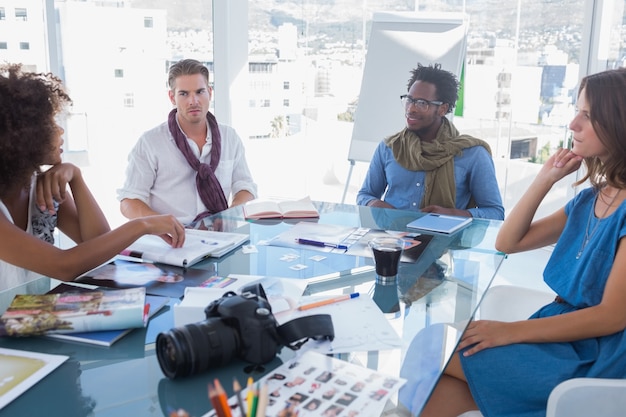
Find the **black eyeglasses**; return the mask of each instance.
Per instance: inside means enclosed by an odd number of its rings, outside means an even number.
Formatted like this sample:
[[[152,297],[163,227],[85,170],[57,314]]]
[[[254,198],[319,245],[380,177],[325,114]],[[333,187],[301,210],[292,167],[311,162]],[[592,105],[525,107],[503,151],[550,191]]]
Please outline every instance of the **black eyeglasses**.
[[[408,95],[401,95],[400,97],[406,110],[413,104],[419,111],[428,111],[430,105],[440,106],[445,103],[438,101],[431,101],[419,98],[415,99]]]

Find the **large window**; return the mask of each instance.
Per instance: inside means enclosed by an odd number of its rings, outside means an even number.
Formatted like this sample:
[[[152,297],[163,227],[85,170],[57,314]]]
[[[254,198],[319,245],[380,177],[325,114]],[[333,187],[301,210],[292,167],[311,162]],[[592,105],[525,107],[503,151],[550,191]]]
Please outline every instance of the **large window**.
[[[379,12],[465,12],[469,18],[463,85],[463,102],[453,120],[460,130],[490,142],[506,207],[511,208],[542,162],[558,146],[566,145],[569,137],[567,125],[573,113],[577,82],[584,73],[626,64],[624,0],[519,0],[503,8],[501,2],[445,0],[438,1],[376,0],[312,0],[259,2],[234,0],[248,7],[244,18],[231,23],[229,14],[242,12],[228,7],[214,7],[233,0],[160,2],[136,0],[117,7],[117,2],[55,2],[59,23],[57,43],[62,47],[51,54],[59,63],[51,69],[66,78],[78,114],[89,114],[88,126],[73,130],[70,121],[66,135],[66,158],[77,157],[113,225],[122,220],[114,192],[123,182],[126,155],[142,132],[164,121],[171,105],[167,97],[166,78],[168,64],[185,57],[198,58],[210,67],[214,84],[214,109],[219,120],[232,125],[241,135],[247,150],[247,157],[262,197],[296,198],[308,195],[317,200],[353,202],[368,164],[357,163],[351,172],[348,152],[373,14]],[[243,53],[248,58],[245,67],[233,76],[245,78],[244,85],[234,86],[221,76],[219,66],[239,58]],[[84,48],[84,27],[104,34]],[[242,31],[246,40],[231,47],[232,31]],[[555,198],[554,206],[558,206],[574,192],[569,188]],[[277,156],[278,163],[268,164],[268,155]],[[116,78],[116,70],[124,68],[123,78]]]
[[[249,2],[250,57],[266,56],[268,62],[276,62],[275,72],[306,75],[291,82],[294,97],[288,109],[283,106],[251,117],[257,120],[255,138],[268,138],[272,119],[298,113],[288,138],[267,139],[261,144],[251,141],[249,149],[290,147],[296,140],[307,153],[307,158],[283,161],[282,168],[287,164],[289,172],[296,172],[309,164],[305,171],[317,172],[318,178],[308,180],[326,184],[324,195],[316,196],[317,191],[302,178],[290,178],[303,186],[286,188],[311,194],[320,199],[335,198],[338,189],[344,188],[346,202],[353,203],[368,164],[357,163],[351,171],[347,159],[355,104],[358,100],[362,71],[373,14],[380,11],[425,13],[464,12],[469,18],[469,23],[463,82],[463,102],[459,104],[454,122],[461,131],[487,140],[491,145],[506,208],[512,207],[540,165],[556,147],[567,145],[569,120],[573,114],[577,83],[581,72],[580,66],[586,6],[585,0],[520,0],[505,8],[494,2],[461,2],[454,0],[436,2],[410,1],[363,1],[360,9],[346,1],[326,2],[302,1],[297,10],[278,0],[272,3],[272,16],[264,15],[255,2]],[[267,182],[280,175],[278,167],[264,169],[261,174]],[[562,203],[562,196],[544,208],[547,212]],[[570,197],[574,191],[570,186],[564,193]],[[407,80],[411,68],[406,68]],[[277,188],[276,194],[286,192]]]

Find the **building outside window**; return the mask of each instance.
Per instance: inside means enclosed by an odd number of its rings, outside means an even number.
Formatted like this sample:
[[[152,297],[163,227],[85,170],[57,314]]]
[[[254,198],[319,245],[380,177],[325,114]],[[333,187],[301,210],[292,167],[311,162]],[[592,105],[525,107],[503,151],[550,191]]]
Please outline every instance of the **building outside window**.
[[[127,108],[131,108],[135,106],[134,103],[134,93],[126,93],[124,97],[124,107]]]
[[[15,11],[15,16],[16,20],[21,21],[26,21],[28,20],[27,9],[25,8],[16,8]]]
[[[272,127],[281,116],[289,126],[289,143],[296,155],[307,154],[306,161],[292,157],[295,170],[290,166],[274,167],[293,172],[317,172],[320,178],[305,178],[293,175],[275,190],[285,199],[306,194],[317,200],[335,201],[341,198],[349,166],[347,158],[351,137],[352,116],[357,102],[374,12],[463,12],[470,16],[465,61],[463,113],[453,117],[460,131],[491,141],[506,209],[513,206],[528,183],[513,180],[512,173],[539,169],[544,158],[558,146],[567,144],[569,133],[567,125],[573,114],[577,82],[585,72],[626,65],[624,0],[517,0],[513,10],[485,1],[442,0],[437,2],[394,0],[366,0],[358,8],[350,1],[301,0],[286,7],[284,1],[274,0],[266,4],[248,1],[247,44],[249,88],[241,90],[247,106],[233,108],[232,112],[245,112],[244,121],[258,120],[260,129],[243,138],[252,172],[263,190],[278,177],[285,178],[266,165],[263,156],[275,149],[285,149],[284,136],[269,137]],[[132,89],[136,123],[107,127],[118,132],[89,129],[94,165],[102,149],[110,147],[110,137],[120,138],[119,153],[124,154],[142,132],[162,121],[160,115],[170,107],[165,81],[169,64],[185,57],[197,58],[211,67],[211,82],[215,82],[214,98],[225,92],[213,74],[214,20],[225,16],[213,16],[213,2],[199,8],[196,1],[163,2],[161,8],[152,8],[148,1],[125,3],[125,7],[99,7],[103,2],[87,1],[91,14],[79,17],[75,2],[55,2],[55,7],[67,7],[68,13],[60,13],[60,43],[64,50],[62,65],[76,99],[74,104],[88,109],[94,105],[89,122],[99,127],[104,124],[96,119],[101,107],[121,106],[119,117],[123,117],[126,105],[120,106],[119,97]],[[98,79],[109,79],[113,61],[126,71],[115,95],[111,86],[99,85],[98,100],[93,99],[93,83],[87,80],[78,82],[86,72],[75,57],[87,53],[95,65],[90,65]],[[602,50],[593,57],[595,65],[587,65],[588,43],[594,39],[585,23],[590,16],[602,16]],[[105,34],[95,47],[85,52],[73,30],[84,24],[85,18]],[[357,164],[351,181],[350,194],[361,185],[368,164]],[[123,171],[101,194],[101,200],[108,200],[121,181]],[[303,162],[325,168],[313,170],[300,169]],[[341,184],[316,190],[312,183]],[[145,27],[151,27],[149,38],[142,38]],[[235,126],[243,133],[248,126]],[[603,2],[604,13],[596,11]],[[101,21],[122,23],[101,25]],[[284,105],[289,100],[289,115]],[[345,202],[354,202],[351,194]]]

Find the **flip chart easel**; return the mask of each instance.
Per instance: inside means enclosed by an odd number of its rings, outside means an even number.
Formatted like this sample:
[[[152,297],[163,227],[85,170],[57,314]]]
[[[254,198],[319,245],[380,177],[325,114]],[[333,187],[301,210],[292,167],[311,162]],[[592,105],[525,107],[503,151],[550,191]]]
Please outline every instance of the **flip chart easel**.
[[[418,62],[424,65],[440,63],[442,68],[452,72],[459,77],[465,56],[468,24],[467,15],[458,13],[429,13],[411,12],[389,13],[378,12],[373,14],[373,20],[359,98],[348,156],[350,166],[342,199],[343,204],[349,186],[355,162],[369,162],[378,143],[383,139],[401,130],[405,124],[404,116],[399,96],[406,93],[411,70],[416,67]]]

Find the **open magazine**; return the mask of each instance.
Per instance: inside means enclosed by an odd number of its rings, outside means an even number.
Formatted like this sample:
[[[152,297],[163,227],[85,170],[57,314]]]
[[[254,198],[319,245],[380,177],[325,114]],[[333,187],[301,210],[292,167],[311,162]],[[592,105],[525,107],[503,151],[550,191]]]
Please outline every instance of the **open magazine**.
[[[118,289],[140,287],[144,287],[147,295],[156,295],[177,298],[182,298],[187,287],[201,286],[206,281],[215,275],[215,267],[212,263],[201,268],[189,268],[149,262],[139,262],[122,259],[115,259],[110,262],[100,266],[78,277],[74,281],[79,283]]]
[[[183,248],[173,248],[157,235],[144,235],[119,254],[147,261],[157,262],[182,267],[189,267],[209,257],[220,257],[235,249],[249,239],[249,235],[245,234],[191,229],[187,229]]]

